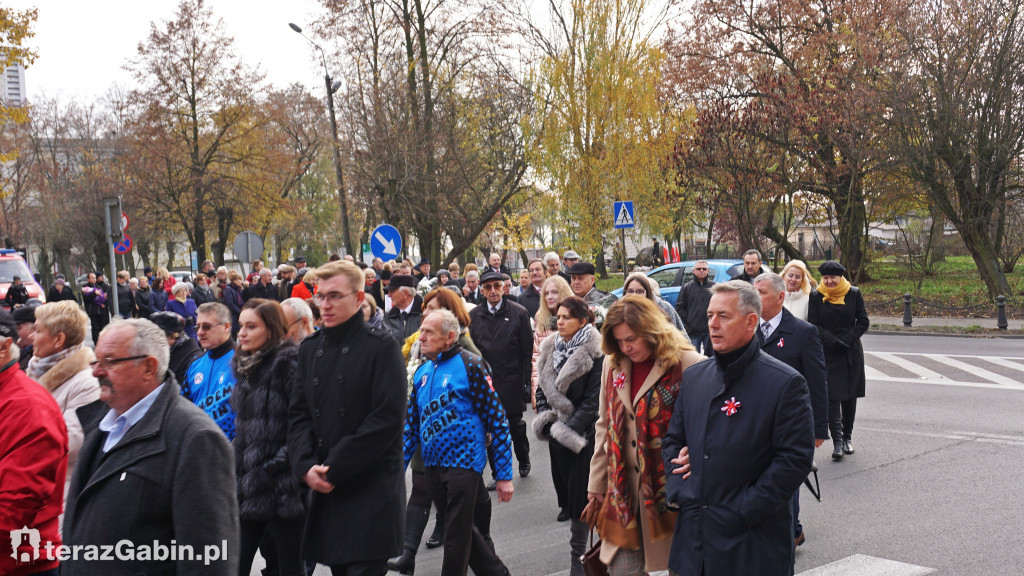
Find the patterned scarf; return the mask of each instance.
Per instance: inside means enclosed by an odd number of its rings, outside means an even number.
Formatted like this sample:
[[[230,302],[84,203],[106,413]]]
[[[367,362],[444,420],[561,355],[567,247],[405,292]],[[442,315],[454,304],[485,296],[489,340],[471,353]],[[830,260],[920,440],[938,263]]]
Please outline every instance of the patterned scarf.
[[[845,295],[849,292],[851,285],[845,277],[840,277],[840,282],[835,289],[830,289],[823,283],[819,284],[818,289],[819,293],[823,295],[823,302],[827,302],[832,304],[845,305]]]
[[[660,378],[636,403],[636,427],[640,496],[642,500],[642,512],[648,516],[651,541],[658,541],[672,536],[677,514],[668,509],[666,502],[666,475],[662,452],[662,439],[667,430],[676,398],[680,390],[682,370],[678,362]],[[641,549],[641,534],[639,520],[636,516],[637,507],[627,474],[625,450],[631,449],[623,444],[627,429],[628,411],[615,388],[629,385],[625,373],[611,370],[609,376],[606,408],[610,422],[607,446],[608,470],[608,489],[598,526],[601,537],[618,546],[634,550]]]
[[[81,345],[76,345],[43,358],[34,355],[29,361],[27,368],[27,373],[29,377],[37,381],[60,362],[81,349]]]
[[[568,342],[561,338],[557,340],[553,354],[553,362],[556,373],[559,373],[562,367],[570,356],[574,353],[576,349],[585,344],[589,339],[591,332],[588,325],[583,325],[577,332]]]

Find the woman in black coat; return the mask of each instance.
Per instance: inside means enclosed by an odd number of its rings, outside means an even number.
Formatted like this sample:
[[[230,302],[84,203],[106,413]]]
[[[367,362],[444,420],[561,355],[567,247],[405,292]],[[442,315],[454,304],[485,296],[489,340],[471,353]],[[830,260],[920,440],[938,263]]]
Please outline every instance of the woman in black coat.
[[[579,558],[584,552],[589,526],[580,518],[586,505],[591,460],[594,452],[595,426],[597,419],[603,357],[600,335],[593,325],[594,315],[585,301],[575,296],[562,300],[557,309],[556,332],[542,340],[537,364],[538,386],[536,393],[537,415],[532,422],[536,437],[549,442],[552,476],[557,491],[564,496],[565,508],[559,513],[559,520],[571,519],[570,534],[571,561],[570,576],[583,576],[583,570]]]
[[[304,576],[305,567],[300,555],[301,539],[305,517],[304,497],[298,481],[290,469],[287,449],[288,405],[297,365],[297,347],[286,339],[287,326],[283,311],[277,301],[253,299],[243,305],[239,319],[238,348],[231,363],[237,380],[230,401],[236,413],[234,448],[241,533],[239,575],[248,576],[254,556],[263,539],[265,546],[275,546],[279,572],[283,576]]]
[[[857,398],[865,396],[866,379],[865,374],[864,353],[860,338],[868,329],[870,324],[861,293],[844,278],[845,268],[837,261],[827,261],[818,268],[823,277],[820,285],[809,295],[808,321],[817,327],[821,338],[826,363],[829,397],[829,428],[834,443],[833,460],[843,459],[844,454],[854,454],[854,449],[851,440],[856,410]]]

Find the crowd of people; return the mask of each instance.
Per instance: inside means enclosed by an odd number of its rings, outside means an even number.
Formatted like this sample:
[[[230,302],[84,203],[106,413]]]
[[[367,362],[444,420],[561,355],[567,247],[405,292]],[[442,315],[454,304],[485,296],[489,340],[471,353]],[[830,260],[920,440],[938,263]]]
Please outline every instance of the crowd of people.
[[[145,572],[249,575],[257,550],[267,562],[266,574],[305,575],[321,563],[338,575],[412,574],[432,508],[437,512],[426,547],[443,547],[442,575],[510,575],[491,538],[491,491],[501,503],[513,500],[515,471],[523,479],[533,471],[530,437],[546,445],[554,494],[552,519],[568,523],[568,573],[581,576],[589,534],[600,533],[599,560],[613,576],[669,570],[678,575],[792,574],[795,550],[807,540],[799,519],[799,487],[813,466],[814,450],[831,437],[835,461],[854,453],[852,436],[857,399],[866,392],[861,337],[869,327],[862,297],[837,261],[819,266],[820,284],[801,261],[788,262],[780,275],[764,270],[756,250],[744,254],[744,275],[716,285],[700,260],[672,307],[645,274],[628,275],[615,302],[596,287],[595,267],[571,251],[529,261],[515,280],[496,253],[483,266],[452,264],[434,274],[429,260],[361,263],[338,257],[315,269],[300,259],[272,270],[255,260],[248,276],[205,262],[196,276],[175,282],[164,267],[135,278],[121,271],[112,289],[100,273],[90,274],[78,298],[59,275],[46,304],[0,313],[0,515],[0,530],[37,529],[38,539],[0,541],[0,574],[127,574]],[[171,544],[208,554],[142,555],[110,565],[84,555],[55,559],[33,552],[43,542],[83,547],[113,545],[122,540]],[[411,491],[406,503],[406,470],[411,467]],[[226,552],[210,563],[213,545]],[[121,317],[110,321],[113,297]]]

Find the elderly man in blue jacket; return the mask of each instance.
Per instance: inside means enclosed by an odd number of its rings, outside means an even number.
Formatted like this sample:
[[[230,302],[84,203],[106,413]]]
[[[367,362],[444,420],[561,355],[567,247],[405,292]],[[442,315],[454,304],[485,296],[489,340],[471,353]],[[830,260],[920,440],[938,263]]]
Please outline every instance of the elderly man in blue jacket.
[[[761,352],[758,336],[761,299],[752,285],[741,280],[714,285],[708,311],[710,340],[716,357],[687,368],[664,443],[663,453],[668,474],[667,502],[680,508],[673,539],[668,568],[682,576],[788,576],[792,570],[794,549],[791,498],[812,467],[814,450],[813,420],[807,385],[803,377],[789,366]]]

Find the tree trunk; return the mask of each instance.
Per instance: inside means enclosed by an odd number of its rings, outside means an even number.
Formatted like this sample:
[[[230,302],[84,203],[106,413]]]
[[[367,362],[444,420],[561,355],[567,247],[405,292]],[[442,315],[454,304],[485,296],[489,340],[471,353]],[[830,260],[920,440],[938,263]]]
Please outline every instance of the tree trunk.
[[[1012,291],[1000,265],[997,253],[989,238],[987,222],[978,222],[964,225],[958,229],[968,250],[971,254],[978,268],[979,273],[987,288],[990,298],[995,299],[998,295],[1011,296]]]

